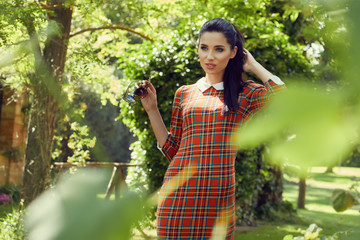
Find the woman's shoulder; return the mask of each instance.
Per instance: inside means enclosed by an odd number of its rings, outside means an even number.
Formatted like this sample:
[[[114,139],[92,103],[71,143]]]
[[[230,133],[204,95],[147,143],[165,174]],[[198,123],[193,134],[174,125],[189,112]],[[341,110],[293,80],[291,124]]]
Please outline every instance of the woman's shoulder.
[[[192,90],[196,89],[196,84],[194,83],[195,84],[184,85],[180,86],[176,91],[178,93],[184,93],[194,91]]]
[[[196,84],[191,84],[189,85],[183,85],[178,88],[175,93],[175,96],[182,97],[182,98],[187,96],[193,92],[196,88]]]
[[[265,89],[265,86],[259,83],[255,83],[257,82],[250,80],[244,81],[245,85],[244,83],[244,88],[243,93],[246,94],[251,94],[252,92],[261,90]]]

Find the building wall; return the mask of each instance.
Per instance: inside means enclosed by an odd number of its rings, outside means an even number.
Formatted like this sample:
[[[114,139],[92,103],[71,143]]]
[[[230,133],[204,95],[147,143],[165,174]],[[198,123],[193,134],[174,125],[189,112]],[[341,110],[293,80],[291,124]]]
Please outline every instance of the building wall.
[[[23,106],[26,104],[24,96],[16,96],[12,90],[8,88],[3,88],[3,95],[1,111],[0,126],[0,186],[10,182],[14,183],[16,185],[22,185],[24,164],[24,160],[26,141],[26,133],[25,116],[22,110]]]

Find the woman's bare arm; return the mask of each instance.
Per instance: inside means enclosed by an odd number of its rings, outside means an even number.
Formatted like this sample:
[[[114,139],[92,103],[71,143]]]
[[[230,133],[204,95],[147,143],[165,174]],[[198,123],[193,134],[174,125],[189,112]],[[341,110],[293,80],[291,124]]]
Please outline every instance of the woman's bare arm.
[[[143,97],[141,100],[143,106],[149,117],[150,122],[156,138],[161,148],[164,144],[168,136],[168,131],[164,123],[161,115],[158,108],[157,104],[157,100],[156,91],[154,87],[149,81],[145,81],[145,86],[147,86],[147,90],[148,92],[147,96]]]

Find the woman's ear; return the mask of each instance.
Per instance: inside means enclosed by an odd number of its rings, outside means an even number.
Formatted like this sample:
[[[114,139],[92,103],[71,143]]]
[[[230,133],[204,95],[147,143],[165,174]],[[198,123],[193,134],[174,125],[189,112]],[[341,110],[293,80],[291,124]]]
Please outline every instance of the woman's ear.
[[[231,49],[231,53],[230,58],[233,59],[236,55],[238,48],[236,45],[232,51]]]

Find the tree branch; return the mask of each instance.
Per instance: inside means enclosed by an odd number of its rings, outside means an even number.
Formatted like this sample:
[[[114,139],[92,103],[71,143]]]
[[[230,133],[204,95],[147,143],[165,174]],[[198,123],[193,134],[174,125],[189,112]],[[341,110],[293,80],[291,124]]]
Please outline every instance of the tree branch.
[[[29,39],[25,40],[24,40],[7,45],[10,46],[15,46],[27,43],[31,43],[31,40]]]
[[[70,7],[74,6],[70,3],[64,4],[57,4],[49,5],[39,2],[35,2],[35,4],[39,5],[43,9],[49,10],[53,10],[55,8],[64,7],[64,6],[69,8]]]
[[[34,20],[29,14],[26,14],[22,16],[20,20],[27,30],[28,35],[29,35],[31,47],[33,51],[35,59],[35,63],[37,63],[42,60],[39,59],[40,56],[41,58],[42,54],[39,37],[36,30]]]
[[[140,33],[128,27],[116,25],[112,25],[114,26],[105,26],[94,28],[90,28],[81,30],[72,34],[70,34],[69,38],[73,37],[79,34],[89,31],[95,31],[107,29],[115,30],[119,29],[120,30],[124,30],[130,32],[143,38],[149,41],[153,42],[153,39],[152,39],[144,34],[142,33]]]

